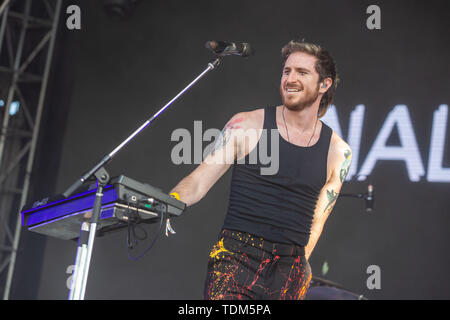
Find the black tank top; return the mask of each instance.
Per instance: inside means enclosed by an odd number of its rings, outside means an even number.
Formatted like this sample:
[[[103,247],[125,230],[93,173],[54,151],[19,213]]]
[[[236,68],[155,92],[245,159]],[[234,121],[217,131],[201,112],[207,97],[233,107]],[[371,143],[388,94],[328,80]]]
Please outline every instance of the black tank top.
[[[259,139],[257,146],[245,157],[244,161],[235,162],[233,167],[228,210],[222,229],[229,229],[249,233],[273,242],[294,244],[305,247],[308,242],[315,208],[320,191],[326,182],[327,174],[327,161],[332,129],[323,123],[319,139],[316,144],[309,147],[302,147],[292,144],[277,134],[279,146],[279,163],[278,172],[271,175],[261,174],[261,169],[270,167],[266,160],[262,161],[258,154],[264,139]],[[264,112],[264,129],[267,129],[267,137],[271,137],[271,129],[277,130],[276,119],[276,107],[265,107]],[[267,154],[274,160],[271,150],[271,140],[267,138]]]

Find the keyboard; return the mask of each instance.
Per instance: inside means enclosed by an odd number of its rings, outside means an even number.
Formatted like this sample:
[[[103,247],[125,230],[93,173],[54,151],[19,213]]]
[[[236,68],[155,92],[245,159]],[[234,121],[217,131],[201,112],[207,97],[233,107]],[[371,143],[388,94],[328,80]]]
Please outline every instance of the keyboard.
[[[160,189],[148,184],[142,183],[122,175],[111,179],[108,185],[104,188],[101,211],[96,233],[98,237],[110,232],[122,229],[130,223],[153,223],[159,221],[161,214],[169,218],[180,216],[186,208],[186,204],[168,195]],[[65,240],[78,239],[82,222],[90,219],[94,202],[97,186],[96,182],[82,184],[70,197],[66,198],[61,194],[38,200],[24,206],[21,211],[22,226],[31,231]]]

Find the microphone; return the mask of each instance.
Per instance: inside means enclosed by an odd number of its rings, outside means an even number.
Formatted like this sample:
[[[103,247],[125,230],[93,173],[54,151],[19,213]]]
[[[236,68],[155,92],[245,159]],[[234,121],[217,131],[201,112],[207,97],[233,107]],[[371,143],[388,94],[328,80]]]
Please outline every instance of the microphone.
[[[368,187],[368,191],[365,197],[366,210],[367,212],[371,212],[373,209],[374,202],[374,198],[373,185],[369,184]]]
[[[217,55],[222,56],[231,55],[235,55],[243,57],[247,57],[255,53],[254,49],[251,47],[249,43],[236,43],[224,41],[208,41],[205,45],[206,48],[212,51]]]

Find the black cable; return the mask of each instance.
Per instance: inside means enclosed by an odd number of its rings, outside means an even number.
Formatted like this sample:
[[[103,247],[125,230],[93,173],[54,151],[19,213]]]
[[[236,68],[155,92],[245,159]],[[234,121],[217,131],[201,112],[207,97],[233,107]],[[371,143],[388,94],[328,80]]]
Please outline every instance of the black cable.
[[[148,237],[147,233],[144,228],[139,225],[141,223],[145,221],[140,217],[139,212],[140,202],[143,202],[141,198],[140,200],[137,201],[137,209],[134,215],[136,220],[136,224],[132,226],[132,229],[134,237],[139,240],[144,240]],[[144,233],[144,236],[140,237],[137,235],[136,231],[136,227],[140,227]]]
[[[138,236],[136,229],[143,220],[139,215],[139,208],[141,201],[142,203],[142,198],[137,201],[136,213],[134,210],[129,209],[129,205],[126,214],[128,218],[127,227],[127,244],[129,249],[133,249],[134,245],[138,244],[138,240],[145,240],[148,236],[148,235],[145,229],[141,227],[142,230],[144,234],[142,237]],[[134,240],[133,237],[137,239],[137,240]]]
[[[158,230],[153,240],[149,246],[149,247],[146,248],[142,254],[136,257],[132,256],[130,252],[130,247],[127,248],[127,252],[129,259],[136,261],[140,259],[152,249],[161,231],[164,218],[164,213],[162,207],[163,206],[164,206],[166,214],[167,214],[167,206],[165,205],[161,205],[160,208],[160,212],[161,216],[160,223]],[[130,242],[129,238],[130,233],[131,232],[128,232],[127,243],[128,245]]]
[[[127,245],[128,249],[131,249],[135,246],[133,245],[137,245],[137,241],[133,241],[132,234],[132,232],[131,232],[135,222],[134,219],[134,214],[133,210],[130,209],[130,204],[128,201],[128,207],[126,213],[127,218],[128,216],[127,231]]]

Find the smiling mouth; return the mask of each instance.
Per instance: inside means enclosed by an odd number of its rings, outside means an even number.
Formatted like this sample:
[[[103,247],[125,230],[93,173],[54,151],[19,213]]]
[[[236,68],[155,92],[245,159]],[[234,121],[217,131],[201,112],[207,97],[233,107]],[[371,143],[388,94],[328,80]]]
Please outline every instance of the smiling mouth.
[[[297,93],[303,91],[297,88],[285,88],[285,92],[290,93]]]

